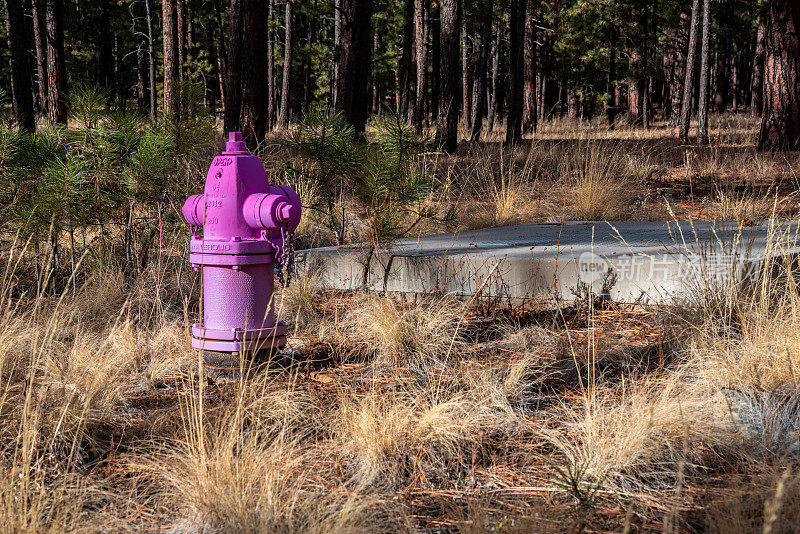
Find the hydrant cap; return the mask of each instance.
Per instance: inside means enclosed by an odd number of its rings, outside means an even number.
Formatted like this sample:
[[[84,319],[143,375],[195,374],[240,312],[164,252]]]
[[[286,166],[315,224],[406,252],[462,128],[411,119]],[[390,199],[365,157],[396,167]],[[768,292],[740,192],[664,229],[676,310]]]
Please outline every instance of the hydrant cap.
[[[229,139],[226,145],[225,155],[249,155],[248,151],[241,132],[229,132]]]

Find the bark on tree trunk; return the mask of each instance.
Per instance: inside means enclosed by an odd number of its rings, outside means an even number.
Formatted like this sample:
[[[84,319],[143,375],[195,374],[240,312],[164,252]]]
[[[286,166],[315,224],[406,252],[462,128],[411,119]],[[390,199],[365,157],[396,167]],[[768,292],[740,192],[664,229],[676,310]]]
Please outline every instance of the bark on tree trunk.
[[[147,109],[147,94],[145,72],[147,68],[146,65],[144,50],[142,49],[143,43],[137,48],[137,106],[140,113],[144,113]]]
[[[495,36],[492,43],[492,59],[491,82],[490,86],[491,90],[491,94],[487,104],[488,124],[488,131],[491,133],[493,129],[497,113],[498,101],[498,94],[499,88],[498,84],[499,74],[499,65],[500,45],[502,21],[498,20],[496,24]]]
[[[47,0],[46,7],[47,53],[48,119],[51,124],[67,124],[66,106],[65,102],[67,89],[65,60],[64,52],[63,13],[63,0]]]
[[[532,13],[528,12],[525,17],[524,60],[524,88],[522,129],[524,133],[529,133],[536,130],[537,117],[536,106],[537,101],[536,96],[536,35],[535,20]]]
[[[629,61],[629,69],[631,76],[628,85],[628,122],[632,125],[641,125],[643,120],[644,86],[644,81],[641,77],[642,59],[641,52],[637,49],[633,49],[631,53]]]
[[[412,116],[412,123],[418,131],[421,130],[424,118],[425,100],[427,85],[427,41],[425,33],[425,7],[426,0],[414,0],[414,43],[416,75],[416,84],[415,101]]]
[[[538,93],[538,104],[537,109],[539,122],[545,122],[548,103],[548,87],[551,85],[548,79],[541,70],[538,73],[539,80],[537,89]],[[544,51],[543,64],[548,64],[550,57],[550,37],[545,32],[543,51]],[[616,39],[612,37],[612,44],[616,42]]]
[[[736,58],[739,56],[738,51],[734,51],[730,57],[728,62],[730,75],[730,104],[733,110],[737,110],[739,106],[740,78],[740,75]]]
[[[332,57],[332,92],[331,105],[332,109],[336,109],[337,99],[337,90],[339,75],[339,68],[340,66],[339,55],[341,47],[341,0],[334,0],[334,33]]]
[[[14,110],[18,118],[20,126],[29,131],[34,131],[36,126],[34,113],[33,96],[33,88],[31,82],[30,72],[25,44],[25,23],[22,2],[18,0],[5,0],[7,40],[10,53],[11,70],[12,101]]]
[[[578,99],[577,94],[575,89],[570,82],[567,89],[567,102],[568,118],[573,121],[578,119]]]
[[[339,56],[340,60],[336,110],[342,113],[347,121],[352,125],[357,136],[362,137],[365,130],[369,103],[368,94],[368,86],[370,59],[370,32],[372,0],[341,0],[342,10],[342,23],[341,36],[342,46]]]
[[[178,79],[181,84],[184,80],[185,52],[186,40],[186,11],[185,0],[176,0],[176,16],[175,20],[176,30],[176,55]]]
[[[301,103],[301,108],[304,114],[308,109],[311,96],[312,72],[311,55],[305,54],[303,60],[303,95]],[[303,40],[313,49],[316,42],[316,18],[312,18],[310,24],[306,24],[306,34]],[[316,12],[317,0],[313,0],[312,10]]]
[[[371,99],[370,110],[372,114],[380,115],[380,100],[377,81],[375,75],[375,59],[378,55],[380,43],[380,37],[378,31],[373,31],[372,40],[371,60],[370,69],[371,90],[370,99]]]
[[[764,39],[765,41],[765,25],[766,13],[762,8],[757,32],[755,52],[753,60],[753,71],[751,83],[751,108],[750,112],[751,116],[760,116],[763,109],[763,75],[765,56]]]
[[[150,0],[144,0],[145,7],[148,42],[148,67],[149,89],[149,108],[151,120],[155,119],[157,110],[156,109],[155,71],[154,52],[154,43],[152,18],[150,6]]]
[[[441,55],[440,50],[440,11],[438,2],[433,2],[431,6],[430,22],[431,34],[431,62],[433,66],[431,70],[431,119],[435,124],[438,119],[440,84],[439,64]]]
[[[461,13],[461,0],[441,0],[440,63],[439,67],[441,84],[439,110],[437,124],[437,139],[443,149],[450,153],[455,153],[458,143],[458,123],[460,96],[459,55],[459,36]]]
[[[46,117],[47,114],[47,65],[46,34],[44,16],[45,13],[44,0],[32,0],[33,25],[36,56],[36,61],[38,88],[39,112]]]
[[[758,149],[778,151],[797,150],[800,145],[800,5],[794,0],[766,0],[765,5],[766,16],[764,45],[765,49],[763,106],[762,122],[758,142]]]
[[[177,13],[176,0],[163,0],[162,6],[163,42],[163,66],[164,72],[162,109],[165,114],[179,114],[180,106],[179,102],[178,69],[177,33]]]
[[[609,102],[607,110],[607,121],[609,129],[614,129],[617,109],[618,104],[616,96],[617,91],[615,90],[616,82],[616,50],[615,43],[616,39],[612,39],[612,43],[610,43],[609,52],[608,90],[609,94]]]
[[[681,27],[678,31],[678,37],[676,45],[677,52],[670,79],[670,108],[668,118],[670,127],[677,127],[680,121],[680,115],[686,75],[686,67],[688,51],[688,35],[691,30],[691,15],[685,11],[681,13]]]
[[[398,104],[398,114],[405,116],[411,116],[412,96],[412,87],[415,74],[413,55],[414,41],[414,22],[415,4],[417,0],[406,0],[405,5],[402,54],[400,62],[400,100]]]
[[[461,35],[461,84],[462,93],[461,114],[465,128],[469,129],[470,125],[470,95],[469,72],[468,52],[467,17],[467,13],[462,13],[460,33]]]
[[[701,58],[700,79],[700,89],[698,99],[698,119],[697,142],[700,146],[706,144],[708,140],[708,115],[709,93],[709,44],[710,22],[710,0],[704,0],[702,32]]]
[[[284,61],[281,89],[280,110],[277,122],[277,128],[281,130],[288,128],[289,114],[289,95],[291,75],[293,45],[292,44],[292,24],[293,20],[292,11],[292,0],[287,0],[285,11]]]
[[[108,98],[113,98],[115,82],[114,61],[114,52],[113,48],[114,40],[111,29],[109,9],[108,4],[103,4],[101,8],[100,22],[99,57],[98,59],[99,83],[105,91]]]
[[[268,11],[268,31],[267,68],[267,129],[271,130],[274,125],[275,119],[275,101],[274,96],[275,82],[274,78],[275,70],[274,39],[274,32],[272,27],[274,18],[274,0],[269,0]]]
[[[214,31],[215,35],[214,42],[214,47],[217,63],[217,79],[220,95],[223,117],[227,108],[227,89],[224,81],[224,77],[227,71],[226,49],[224,41],[224,35],[221,10],[218,2],[215,2],[215,20]]]
[[[266,3],[260,0],[231,0],[230,28],[231,40],[228,61],[228,89],[229,101],[225,116],[225,131],[242,131],[247,143],[254,146],[265,139],[267,128],[267,100],[262,97],[262,89],[267,86],[266,72],[261,62],[267,54],[267,34],[262,30],[267,27],[268,7]]]
[[[195,40],[194,19],[194,14],[191,3],[185,6],[186,12],[186,25],[185,29],[186,33],[186,47],[184,53],[184,62],[191,62],[193,58],[194,44]],[[188,70],[188,66],[183,65],[192,80],[194,73]]]
[[[470,142],[479,141],[486,109],[487,89],[487,68],[491,37],[493,5],[493,0],[488,0],[479,7],[483,8],[477,14],[477,23],[473,39],[474,48],[477,52],[476,64],[473,76],[473,97],[470,122],[471,126]]]
[[[685,71],[685,78],[683,95],[681,101],[679,136],[681,140],[686,141],[689,133],[694,87],[695,57],[696,58],[698,26],[700,4],[700,0],[693,0],[690,27],[689,41]]]
[[[510,92],[508,104],[508,116],[505,143],[511,145],[521,139],[523,99],[524,59],[523,49],[525,26],[525,17],[527,0],[511,0],[511,5],[509,21],[510,27],[510,43],[509,47],[510,69]]]

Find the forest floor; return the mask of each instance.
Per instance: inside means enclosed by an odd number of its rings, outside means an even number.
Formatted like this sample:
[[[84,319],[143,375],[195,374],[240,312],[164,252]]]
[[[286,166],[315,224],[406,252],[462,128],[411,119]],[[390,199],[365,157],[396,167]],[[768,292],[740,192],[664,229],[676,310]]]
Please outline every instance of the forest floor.
[[[775,263],[753,285],[730,284],[691,307],[649,307],[590,299],[513,305],[480,298],[464,302],[440,294],[401,300],[384,295],[316,291],[312,272],[276,294],[277,313],[293,326],[288,353],[265,359],[243,359],[244,372],[231,380],[204,376],[201,356],[189,348],[189,324],[196,314],[198,277],[163,247],[140,273],[93,266],[76,289],[65,283],[60,293],[38,292],[24,247],[12,247],[0,285],[0,443],[0,527],[4,531],[334,532],[585,532],[608,531],[726,532],[790,532],[800,524],[800,391],[800,295],[796,265]],[[712,122],[713,145],[704,149],[679,144],[664,127],[647,132],[550,125],[509,154],[496,143],[427,158],[438,183],[429,202],[456,203],[459,228],[566,219],[729,219],[745,224],[796,216],[798,155],[764,155],[753,151],[754,121],[725,115]],[[308,218],[301,238],[313,243],[327,240],[323,222]]]

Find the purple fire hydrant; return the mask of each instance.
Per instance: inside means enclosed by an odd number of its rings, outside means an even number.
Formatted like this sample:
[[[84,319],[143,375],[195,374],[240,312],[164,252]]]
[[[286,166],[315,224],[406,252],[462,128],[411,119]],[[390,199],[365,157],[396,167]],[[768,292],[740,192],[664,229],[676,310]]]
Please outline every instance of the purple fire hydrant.
[[[301,218],[301,200],[292,188],[280,185],[271,185],[260,160],[248,152],[240,132],[230,132],[225,152],[213,159],[206,178],[204,194],[189,196],[181,211],[192,229],[189,261],[196,268],[202,268],[203,310],[202,322],[194,324],[192,330],[192,347],[212,352],[237,353],[280,347],[286,343],[286,325],[281,322],[276,323],[273,299],[275,267],[290,269],[293,234]]]

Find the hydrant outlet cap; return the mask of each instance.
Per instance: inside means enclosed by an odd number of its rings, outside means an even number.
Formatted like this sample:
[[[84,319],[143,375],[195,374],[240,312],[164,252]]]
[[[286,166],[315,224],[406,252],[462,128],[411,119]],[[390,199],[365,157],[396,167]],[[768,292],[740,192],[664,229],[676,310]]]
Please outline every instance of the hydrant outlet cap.
[[[241,132],[229,132],[229,139],[226,145],[226,149],[224,154],[229,155],[249,155],[248,151]]]
[[[279,219],[283,222],[291,221],[295,216],[297,211],[294,205],[287,203],[281,203],[277,211]]]

